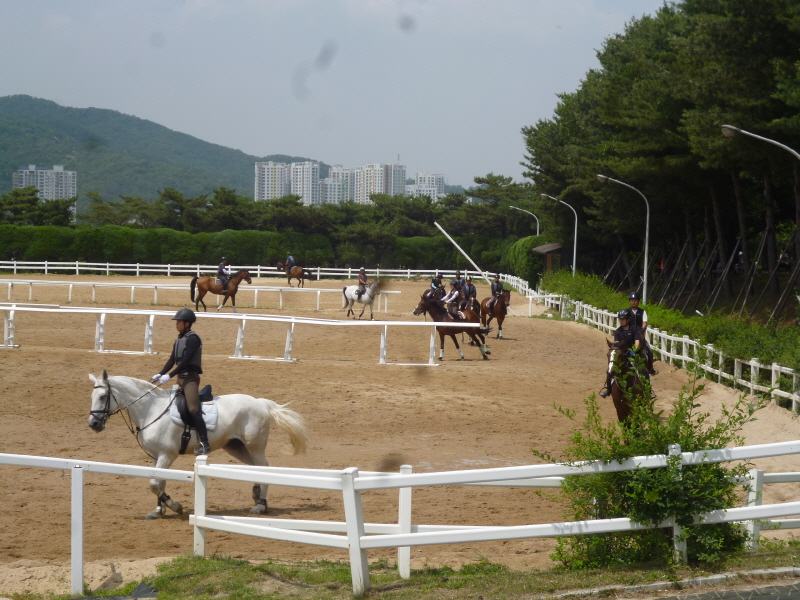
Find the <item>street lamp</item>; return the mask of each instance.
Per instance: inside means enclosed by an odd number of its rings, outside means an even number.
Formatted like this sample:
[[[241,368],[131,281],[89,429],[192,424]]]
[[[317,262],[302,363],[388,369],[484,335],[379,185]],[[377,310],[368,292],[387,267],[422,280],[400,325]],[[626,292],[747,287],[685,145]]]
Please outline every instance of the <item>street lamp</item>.
[[[643,285],[642,304],[647,304],[648,263],[649,241],[649,225],[650,209],[648,200],[642,192],[636,188],[628,184],[604,175],[598,174],[597,179],[602,183],[610,181],[633,190],[639,194],[644,199],[646,206],[646,227],[644,253],[644,268]]]
[[[754,134],[730,125],[724,125],[721,127],[722,133],[725,137],[732,138],[739,134],[741,134],[773,144],[789,152],[799,160],[800,160],[800,154],[791,148],[774,140]]]
[[[510,206],[511,209],[514,209],[519,211],[524,212],[532,216],[536,219],[536,226],[537,224],[536,234],[538,237],[539,233],[539,221],[535,214],[526,210],[513,206]]]
[[[577,254],[577,231],[578,219],[577,214],[573,207],[559,199],[553,197],[546,194],[541,194],[542,198],[547,198],[563,204],[571,209],[575,216],[574,241],[573,255],[572,268],[572,272],[573,278],[575,275],[575,270]]]

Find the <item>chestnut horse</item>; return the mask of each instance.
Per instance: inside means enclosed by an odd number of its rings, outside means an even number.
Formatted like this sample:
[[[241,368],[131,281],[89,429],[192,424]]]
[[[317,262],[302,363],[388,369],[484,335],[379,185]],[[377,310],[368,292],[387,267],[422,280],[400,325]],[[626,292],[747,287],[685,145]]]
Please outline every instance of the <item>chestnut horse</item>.
[[[287,276],[287,281],[290,287],[292,288],[291,279],[297,279],[298,281],[299,287],[304,287],[304,278],[312,279],[312,275],[310,271],[299,266],[294,266],[290,268],[285,264],[279,261],[276,268],[280,271],[284,271]]]
[[[443,360],[444,342],[445,335],[450,336],[454,343],[461,357],[461,361],[465,359],[464,355],[454,334],[465,333],[471,338],[472,342],[480,348],[483,359],[488,359],[489,352],[485,342],[485,336],[491,330],[468,327],[461,328],[455,327],[436,327],[440,337],[440,351],[439,360]],[[422,294],[421,299],[414,311],[414,315],[428,313],[435,322],[454,322],[453,318],[437,297],[437,290],[428,290]],[[462,322],[473,323],[480,323],[480,316],[474,311],[466,310],[461,313],[465,316]]]
[[[484,327],[488,327],[493,318],[497,319],[498,331],[497,338],[502,338],[502,326],[507,313],[507,310],[510,304],[510,296],[511,290],[505,290],[495,302],[494,306],[491,309],[487,306],[491,298],[486,298],[481,302],[480,309],[481,323]]]
[[[611,395],[617,414],[619,422],[625,426],[633,410],[635,404],[646,398],[652,402],[652,394],[649,383],[644,373],[637,368],[634,357],[619,347],[618,343],[607,340],[608,349],[607,357],[608,361],[608,373],[611,377]],[[642,370],[645,364],[641,364]]]
[[[223,292],[222,285],[216,283],[216,278],[211,276],[199,277],[194,277],[191,282],[191,300],[195,302],[196,310],[199,310],[198,304],[202,304],[205,312],[208,309],[202,299],[208,293],[220,295],[225,295],[222,304],[217,307],[217,311],[221,311],[230,296],[234,313],[237,312],[235,302],[235,297],[238,287],[242,280],[245,280],[248,284],[252,283],[248,270],[240,270],[229,280],[226,291]]]

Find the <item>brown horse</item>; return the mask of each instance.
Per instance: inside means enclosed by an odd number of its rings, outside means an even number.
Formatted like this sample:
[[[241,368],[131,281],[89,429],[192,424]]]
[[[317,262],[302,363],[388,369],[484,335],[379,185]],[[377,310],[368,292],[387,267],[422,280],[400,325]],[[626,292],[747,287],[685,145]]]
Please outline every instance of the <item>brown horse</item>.
[[[646,375],[637,368],[633,358],[615,342],[607,341],[608,349],[607,357],[608,361],[608,373],[611,378],[611,395],[617,414],[619,422],[625,425],[633,411],[634,404],[645,398],[652,402],[653,398]]]
[[[461,357],[461,361],[465,359],[464,354],[460,347],[455,335],[459,333],[466,333],[475,345],[479,346],[483,359],[487,359],[490,353],[486,347],[485,336],[490,330],[467,327],[462,328],[454,327],[436,327],[440,337],[440,351],[439,360],[443,360],[444,342],[445,335],[450,336],[454,343]],[[435,322],[454,322],[453,318],[447,310],[441,303],[436,293],[439,290],[428,290],[422,294],[421,299],[412,314],[418,315],[427,312]],[[472,323],[480,323],[480,316],[474,311],[463,310],[464,318],[461,322]]]
[[[291,280],[297,278],[299,287],[304,287],[304,278],[312,279],[312,275],[310,271],[299,266],[294,266],[290,268],[285,264],[281,262],[277,262],[277,270],[284,271],[287,276],[287,281],[290,287],[292,287]]]
[[[217,311],[221,311],[230,296],[234,313],[237,312],[235,302],[235,296],[240,284],[244,279],[248,284],[252,283],[248,270],[240,270],[229,280],[226,291],[223,292],[222,285],[218,284],[215,277],[207,276],[198,278],[194,277],[191,282],[191,300],[195,302],[196,310],[199,310],[198,304],[202,304],[205,312],[208,309],[202,299],[208,293],[220,295],[225,295],[221,305],[217,307]]]
[[[507,310],[510,304],[510,296],[511,290],[504,290],[491,309],[487,306],[491,298],[486,298],[481,302],[480,309],[481,323],[484,327],[488,327],[493,318],[497,319],[498,331],[497,338],[502,339],[502,326],[507,313]]]

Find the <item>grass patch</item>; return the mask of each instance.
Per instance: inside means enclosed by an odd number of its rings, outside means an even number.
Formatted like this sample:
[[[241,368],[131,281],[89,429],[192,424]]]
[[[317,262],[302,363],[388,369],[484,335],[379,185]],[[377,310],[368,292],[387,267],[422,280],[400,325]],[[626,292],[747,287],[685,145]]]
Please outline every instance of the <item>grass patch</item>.
[[[413,570],[409,580],[400,579],[393,561],[379,560],[370,565],[372,589],[365,596],[371,599],[414,600],[421,598],[474,599],[481,596],[495,600],[512,599],[536,594],[547,595],[599,587],[640,585],[660,581],[674,581],[676,589],[680,589],[679,581],[723,572],[744,571],[798,565],[800,561],[800,541],[763,541],[759,551],[728,556],[714,567],[655,565],[577,571],[560,568],[523,572],[509,570],[506,566],[482,560],[454,569],[450,567],[429,567]],[[159,565],[157,576],[145,581],[159,590],[158,600],[208,599],[267,600],[290,597],[305,600],[336,600],[352,598],[349,563],[334,561],[290,562],[275,560],[256,562],[220,557],[200,558],[187,555]],[[12,600],[66,600],[71,595],[12,594]],[[131,582],[116,590],[94,596],[129,594],[140,582]]]

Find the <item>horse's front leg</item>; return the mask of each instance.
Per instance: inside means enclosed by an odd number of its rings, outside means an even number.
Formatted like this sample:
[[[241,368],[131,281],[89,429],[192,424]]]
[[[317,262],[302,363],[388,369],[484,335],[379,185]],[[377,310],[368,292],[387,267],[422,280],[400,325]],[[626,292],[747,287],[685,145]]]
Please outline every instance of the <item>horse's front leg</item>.
[[[183,508],[181,504],[173,500],[165,493],[166,480],[154,478],[149,481],[150,490],[157,496],[158,500],[157,508],[146,515],[146,519],[154,519],[164,515],[166,512],[166,508],[169,508],[178,514],[182,514]],[[169,468],[174,461],[176,457],[166,454],[160,454],[154,461],[155,468]]]
[[[485,338],[482,334],[478,333],[470,333],[470,334],[474,341],[475,345],[478,345],[484,360],[488,360],[488,356],[492,353],[488,349],[485,342]],[[477,342],[479,338],[480,342]]]
[[[228,295],[224,295],[222,304],[220,304],[217,308],[217,312],[221,311],[221,310],[225,305],[229,296]]]
[[[444,352],[444,343],[445,333],[441,331],[439,332],[440,338],[440,351],[439,360],[443,360]]]
[[[293,287],[291,283],[291,276],[287,276],[287,282],[289,286],[289,287]]]
[[[232,294],[231,299],[233,310],[233,312],[236,313],[238,312],[236,308],[235,299],[235,295],[233,295]]]
[[[451,333],[449,334],[455,345],[459,353],[461,358],[460,359],[465,361],[465,357],[463,351],[462,351],[458,342],[455,333]]]

